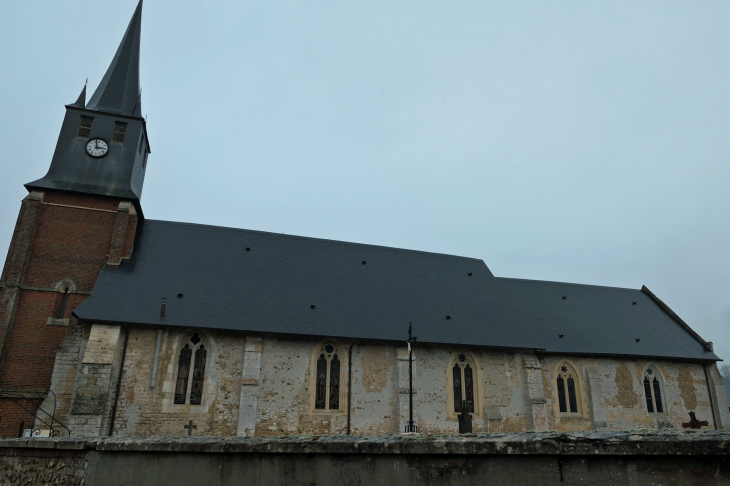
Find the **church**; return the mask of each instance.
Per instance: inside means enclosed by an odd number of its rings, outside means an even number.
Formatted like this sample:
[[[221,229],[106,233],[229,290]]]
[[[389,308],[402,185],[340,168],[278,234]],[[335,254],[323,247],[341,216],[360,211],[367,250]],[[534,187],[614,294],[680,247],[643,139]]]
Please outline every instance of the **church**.
[[[414,430],[428,434],[456,434],[467,417],[474,432],[582,431],[681,428],[691,417],[710,429],[730,428],[730,412],[712,343],[704,340],[648,288],[630,289],[495,277],[482,259],[221,227],[146,219],[142,207],[142,191],[151,145],[141,107],[139,64],[142,5],[140,1],[107,71],[87,102],[86,87],[67,109],[47,175],[27,185],[0,282],[0,432],[5,438],[41,433],[53,436],[98,436],[197,435],[211,436],[354,435],[396,434]]]

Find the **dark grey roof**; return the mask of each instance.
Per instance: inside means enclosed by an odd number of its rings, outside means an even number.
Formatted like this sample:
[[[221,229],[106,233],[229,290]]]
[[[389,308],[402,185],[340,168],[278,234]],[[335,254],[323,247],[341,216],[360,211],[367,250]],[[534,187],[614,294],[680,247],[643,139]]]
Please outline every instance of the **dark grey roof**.
[[[535,336],[548,352],[563,353],[632,355],[700,359],[718,359],[683,322],[676,320],[662,308],[663,304],[648,291],[576,284],[503,278],[496,278],[500,286],[507,291]]]
[[[639,291],[536,282],[534,286],[521,286],[520,281],[494,278],[485,263],[478,259],[220,227],[147,220],[140,227],[132,259],[117,269],[103,269],[90,298],[74,311],[79,318],[92,321],[195,327],[303,335],[405,341],[410,321],[420,342],[456,344],[588,353],[652,355],[696,359],[717,359],[712,353],[703,353],[701,345]],[[573,287],[568,306],[552,305],[551,297],[557,291],[557,300]],[[167,299],[165,320],[160,320],[161,299]],[[643,344],[631,347],[639,327]],[[566,338],[559,340],[556,333],[565,329]],[[636,332],[616,334],[627,326]],[[548,312],[544,317],[538,311],[543,308]],[[632,307],[631,299],[641,302]]]
[[[92,110],[125,115],[132,115],[138,110],[141,114],[141,109],[135,107],[139,104],[140,95],[139,72],[142,0],[140,0],[116,53],[108,69],[96,90],[90,99],[87,108]]]

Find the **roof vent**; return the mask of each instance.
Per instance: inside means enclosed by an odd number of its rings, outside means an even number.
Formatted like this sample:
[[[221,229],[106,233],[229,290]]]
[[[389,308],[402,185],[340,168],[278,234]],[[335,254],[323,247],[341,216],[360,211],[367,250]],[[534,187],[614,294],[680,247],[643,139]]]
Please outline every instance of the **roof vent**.
[[[637,343],[640,342],[641,339],[639,338],[635,338],[635,340]]]
[[[313,303],[311,306],[310,304],[310,309],[314,310],[316,307]]]
[[[165,320],[166,303],[166,299],[162,299],[160,313],[160,320]]]
[[[562,300],[566,300],[567,297],[566,296],[562,296]]]
[[[182,293],[178,293],[177,296],[179,298],[183,298],[183,294]]]
[[[251,250],[250,247],[246,247],[245,250],[247,252],[249,252]]]
[[[561,339],[565,336],[563,334],[559,334],[559,338]]]
[[[362,265],[366,265],[367,262],[364,260],[362,261]]]
[[[450,315],[446,315],[446,320],[450,320],[451,318],[451,316]]]
[[[472,276],[472,272],[468,272],[468,276]]]
[[[632,305],[636,305],[636,302],[634,301],[633,300]]]

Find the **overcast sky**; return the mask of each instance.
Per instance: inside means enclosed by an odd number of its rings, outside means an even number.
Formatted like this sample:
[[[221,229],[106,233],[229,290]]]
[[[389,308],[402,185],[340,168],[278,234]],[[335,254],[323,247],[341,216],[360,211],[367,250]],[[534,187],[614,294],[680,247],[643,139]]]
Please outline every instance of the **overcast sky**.
[[[496,276],[651,289],[707,340],[714,341],[718,356],[730,359],[730,137],[730,1],[525,2],[319,1],[189,1],[147,0],[143,10],[141,76],[151,147],[142,203],[147,218],[227,226],[398,247],[482,258]],[[87,76],[92,91],[106,70],[135,8],[136,1],[8,0],[0,3],[0,263],[4,262],[26,182],[41,178],[48,169],[66,105],[76,100]]]

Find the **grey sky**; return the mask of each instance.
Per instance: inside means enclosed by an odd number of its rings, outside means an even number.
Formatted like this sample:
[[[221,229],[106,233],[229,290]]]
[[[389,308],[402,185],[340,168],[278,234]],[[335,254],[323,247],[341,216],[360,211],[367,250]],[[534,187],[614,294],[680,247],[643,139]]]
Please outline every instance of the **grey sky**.
[[[730,2],[713,2],[455,2],[177,1],[147,0],[143,11],[142,56],[143,113],[148,116],[151,149],[142,203],[147,218],[211,224],[416,249],[483,258],[495,275],[638,288],[644,283],[706,339],[713,341],[719,357],[730,358],[730,201],[727,189],[730,172],[730,28]],[[93,91],[109,64],[137,1],[11,1],[0,2],[0,93],[0,263],[4,260],[26,183],[47,173],[66,104],[75,101],[87,75]]]

